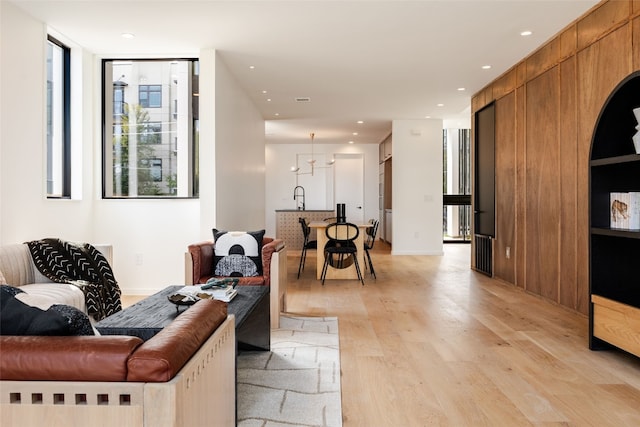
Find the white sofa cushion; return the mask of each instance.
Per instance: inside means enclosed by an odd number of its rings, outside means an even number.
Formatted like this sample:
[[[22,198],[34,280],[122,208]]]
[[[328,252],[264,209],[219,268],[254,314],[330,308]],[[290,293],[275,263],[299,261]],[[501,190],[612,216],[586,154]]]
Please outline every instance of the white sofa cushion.
[[[7,284],[14,286],[20,286],[31,283],[35,283],[34,276],[32,259],[27,245],[21,244],[0,245],[0,270],[3,274]]]
[[[72,306],[86,313],[85,297],[83,291],[79,288],[71,284],[57,283],[38,283],[23,285],[19,288],[28,294],[20,298],[24,303],[46,310],[51,304],[59,304]]]

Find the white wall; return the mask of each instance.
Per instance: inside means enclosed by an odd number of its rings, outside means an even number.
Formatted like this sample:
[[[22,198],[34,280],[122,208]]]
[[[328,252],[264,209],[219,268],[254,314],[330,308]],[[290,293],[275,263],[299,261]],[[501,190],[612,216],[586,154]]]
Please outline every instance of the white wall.
[[[295,209],[296,205],[293,196],[294,189],[296,185],[296,175],[290,171],[291,166],[296,165],[296,155],[310,152],[308,143],[293,144],[266,143],[266,198],[265,203],[266,225],[267,235],[275,236],[275,210],[288,209]],[[314,144],[314,152],[316,157],[324,155],[328,159],[332,158],[335,153],[362,153],[364,160],[364,219],[379,218],[378,202],[378,142],[366,144]],[[306,205],[308,209],[322,209],[335,210],[335,206],[327,201],[327,194],[320,191],[314,191],[314,187],[305,185]],[[311,178],[306,175],[305,179],[323,179],[323,172],[331,173],[331,169],[326,169],[316,174]],[[308,165],[301,165],[301,169],[308,169]],[[325,190],[333,192],[332,187]],[[321,188],[320,184],[315,188]]]
[[[393,236],[392,255],[443,255],[443,198],[442,131],[443,121],[432,119],[424,120],[393,120],[392,133],[393,137],[392,154],[393,158],[392,199],[393,213],[392,218]]]
[[[45,184],[45,44],[47,31],[44,24],[26,15],[10,3],[0,1],[0,245],[48,237],[58,237],[66,240],[111,243],[114,247],[114,272],[124,294],[150,294],[170,284],[179,284],[184,282],[184,253],[189,243],[211,238],[211,227],[227,225],[216,220],[222,218],[235,229],[246,223],[261,228],[264,224],[264,160],[263,130],[263,121],[222,64],[218,62],[214,50],[201,51],[200,98],[200,199],[164,200],[102,200],[101,195],[101,87],[100,59],[78,48],[71,54],[82,54],[79,68],[83,71],[72,76],[74,87],[83,89],[79,100],[74,96],[75,123],[73,139],[80,144],[81,172],[81,190],[76,200],[47,200]],[[248,197],[230,197],[231,189],[216,188],[216,181],[222,186],[245,166],[229,159],[249,158],[252,172],[248,177],[234,181],[234,190]],[[222,178],[216,176],[216,165],[227,162],[221,168]],[[233,224],[228,218],[239,218]]]
[[[92,209],[91,202],[86,200],[46,200],[46,158],[45,101],[46,97],[45,58],[46,29],[44,25],[24,14],[10,2],[0,2],[1,15],[0,32],[0,228],[0,243],[22,242],[39,238],[63,235],[70,240],[76,240],[91,236],[92,224],[91,215]],[[79,171],[82,179],[91,182],[91,163]],[[84,153],[89,157],[93,147],[89,143]],[[74,114],[82,119],[82,109],[74,109]]]
[[[215,222],[210,225],[222,230],[257,230],[265,228],[265,138],[264,121],[252,102],[240,88],[223,62],[217,56],[216,61],[216,80],[215,93],[216,101],[215,128],[216,136],[215,163],[217,212]],[[204,167],[210,167],[208,161]]]

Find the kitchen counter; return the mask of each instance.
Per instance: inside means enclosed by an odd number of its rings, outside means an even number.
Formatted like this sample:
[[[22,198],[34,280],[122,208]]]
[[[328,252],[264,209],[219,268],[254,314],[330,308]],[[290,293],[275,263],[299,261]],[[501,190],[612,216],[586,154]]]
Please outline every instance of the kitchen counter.
[[[321,210],[307,209],[303,210],[293,209],[281,209],[279,210],[275,210],[275,212],[287,212],[308,213],[313,213],[320,212],[332,214],[335,212],[332,210]]]
[[[276,211],[276,238],[284,240],[289,253],[300,253],[304,240],[301,227],[299,223],[299,218],[304,217],[308,222],[321,221],[326,218],[335,216],[335,210],[313,210],[281,209]]]

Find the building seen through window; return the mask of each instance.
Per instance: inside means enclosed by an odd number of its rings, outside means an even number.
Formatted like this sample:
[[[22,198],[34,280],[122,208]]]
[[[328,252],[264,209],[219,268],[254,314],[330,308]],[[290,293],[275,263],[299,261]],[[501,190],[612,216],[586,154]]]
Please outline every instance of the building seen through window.
[[[104,109],[104,154],[103,193],[105,198],[150,197],[197,197],[198,191],[196,162],[198,142],[198,60],[103,60]]]

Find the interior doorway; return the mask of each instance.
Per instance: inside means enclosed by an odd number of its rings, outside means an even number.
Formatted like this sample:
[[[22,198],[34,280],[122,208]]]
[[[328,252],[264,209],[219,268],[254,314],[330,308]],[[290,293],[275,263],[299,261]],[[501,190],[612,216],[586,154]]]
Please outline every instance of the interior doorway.
[[[470,129],[445,129],[443,135],[443,243],[470,243],[471,221],[471,146]]]
[[[334,173],[334,204],[345,203],[347,221],[355,223],[364,223],[364,159],[362,153],[344,154],[335,154]]]

